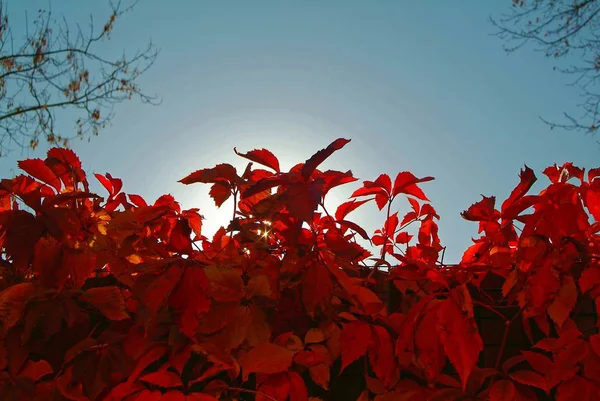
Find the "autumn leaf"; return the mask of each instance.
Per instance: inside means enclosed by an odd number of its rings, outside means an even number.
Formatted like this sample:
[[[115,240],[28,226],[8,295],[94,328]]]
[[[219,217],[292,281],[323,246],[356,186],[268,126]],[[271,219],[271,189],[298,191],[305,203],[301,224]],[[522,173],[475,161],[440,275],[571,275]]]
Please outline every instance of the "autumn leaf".
[[[316,328],[312,328],[306,333],[304,341],[306,344],[319,343],[325,341],[326,337],[325,333],[320,329]]]
[[[168,268],[168,269],[160,274],[145,288],[144,293],[143,301],[152,313],[156,313],[161,306],[166,302],[174,288],[181,278],[184,270],[178,267],[173,266]]]
[[[546,381],[544,377],[538,373],[532,371],[526,370],[520,370],[508,374],[512,379],[522,384],[523,384],[539,388],[546,391]]]
[[[478,202],[471,205],[467,210],[462,212],[461,215],[465,220],[474,221],[496,221],[499,217],[499,212],[494,208],[495,204],[495,196],[489,197],[482,196],[482,200]]]
[[[138,359],[135,367],[128,377],[128,382],[133,383],[146,368],[151,364],[162,357],[167,354],[168,350],[165,346],[160,345],[151,348],[146,352]]]
[[[273,153],[266,149],[255,149],[250,151],[246,153],[239,153],[234,146],[234,151],[237,155],[260,164],[261,164],[274,170],[278,173],[280,172],[279,162]]]
[[[109,320],[121,320],[128,319],[129,315],[127,313],[124,299],[120,289],[114,286],[109,286],[107,287],[100,287],[88,289],[82,294],[81,299],[89,303],[105,315]]]
[[[519,175],[520,179],[519,183],[513,190],[509,196],[502,204],[501,208],[501,212],[503,216],[507,209],[511,207],[514,203],[525,195],[536,181],[537,179],[534,173],[530,168],[525,165],[524,169],[522,169]]]
[[[443,352],[443,345],[436,335],[432,335],[437,332],[438,319],[438,315],[441,304],[437,301],[433,301],[424,309],[414,333],[414,344],[416,361],[420,368],[424,370],[425,376],[431,383],[437,378],[446,362],[446,358]]]
[[[175,252],[184,253],[188,253],[188,254],[192,252],[192,245],[191,236],[192,232],[191,228],[186,219],[178,219],[175,225],[171,231],[169,241],[169,245]]]
[[[248,284],[246,286],[246,293],[248,298],[259,297],[270,297],[272,293],[270,284],[269,279],[266,275],[254,275],[248,280]]]
[[[210,284],[209,280],[203,269],[198,266],[191,266],[186,268],[179,282],[171,293],[168,301],[170,306],[176,313],[175,319],[183,333],[192,339],[196,335],[196,331],[200,325],[200,318],[210,309],[211,301],[207,294],[207,290]]]
[[[330,156],[336,151],[344,147],[344,146],[351,141],[348,139],[339,138],[337,139],[325,148],[319,151],[309,158],[305,163],[301,170],[302,177],[303,177],[306,183],[308,180],[317,167]]]
[[[29,159],[27,160],[19,161],[18,166],[24,171],[31,176],[51,186],[59,193],[61,189],[61,183],[59,179],[54,172],[45,164],[43,160],[39,159]]]
[[[372,342],[372,334],[370,326],[368,323],[361,321],[352,321],[344,324],[341,334],[341,366],[340,371],[342,371],[353,362],[366,354]]]
[[[394,351],[394,347],[390,333],[384,328],[380,326],[371,326],[372,332],[372,337],[373,345],[369,351],[369,360],[374,373],[383,383],[386,388],[391,388],[399,378],[400,372],[397,365]]]
[[[338,206],[336,210],[335,215],[336,220],[344,220],[347,215],[351,212],[359,207],[369,201],[365,200],[358,201],[354,198],[353,200],[345,202]]]
[[[244,297],[245,293],[245,288],[244,283],[241,277],[241,273],[234,269],[222,266],[212,265],[204,269],[206,274],[210,282],[209,294],[214,300],[223,302],[234,301],[238,301]]]
[[[569,316],[577,301],[578,294],[574,279],[570,276],[564,276],[562,280],[562,284],[553,302],[548,309],[548,313],[560,330],[560,328]]]
[[[579,286],[582,293],[586,293],[594,287],[600,284],[600,268],[596,267],[591,267],[584,270],[581,275],[579,281]]]
[[[517,394],[514,384],[508,380],[497,380],[492,386],[489,393],[490,397],[490,401],[515,401]]]
[[[163,370],[144,375],[138,379],[144,382],[150,384],[165,388],[172,388],[182,386],[183,384],[180,377],[176,374],[169,371]]]
[[[36,290],[35,286],[31,283],[20,283],[7,288],[0,292],[0,321],[2,324],[2,330],[7,330],[13,327],[20,319],[28,301],[33,294],[35,294]]]
[[[295,353],[279,345],[271,343],[263,343],[253,348],[247,353],[242,356],[239,361],[242,369],[244,380],[246,380],[251,373],[265,373],[269,374],[283,372],[287,371],[291,365],[294,354]]]
[[[575,376],[569,380],[562,382],[557,389],[556,398],[557,401],[568,401],[572,400],[585,401],[591,401],[597,397],[599,388],[591,382],[579,376]]]
[[[309,367],[309,373],[311,378],[317,385],[326,390],[330,389],[329,388],[329,384],[331,379],[330,368],[326,363],[322,363]]]
[[[329,272],[321,263],[312,263],[307,269],[302,282],[302,301],[309,316],[313,316],[319,310],[323,309],[331,298],[331,294],[333,287],[333,282]]]
[[[29,378],[35,382],[36,382],[46,375],[53,373],[53,369],[47,361],[43,360],[37,361],[33,361],[29,360],[22,369],[18,376],[19,377],[24,377]]]
[[[308,401],[308,391],[305,383],[301,376],[297,372],[291,371],[287,373],[290,386],[290,401]]]
[[[412,173],[408,172],[400,172],[395,179],[393,188],[392,195],[395,196],[401,193],[413,196],[422,200],[427,201],[429,200],[422,191],[417,185],[419,183],[430,181],[434,179],[433,177],[429,177],[419,178],[415,177]]]
[[[480,353],[483,349],[483,342],[478,332],[477,327],[473,318],[469,318],[464,316],[460,307],[451,299],[443,301],[438,311],[438,332],[445,351],[448,357],[460,376],[462,384],[464,390],[471,372],[475,366]]]
[[[187,185],[200,182],[203,183],[213,183],[222,182],[231,183],[236,181],[237,177],[237,171],[232,165],[224,163],[216,165],[214,168],[197,170],[179,181],[180,182]]]

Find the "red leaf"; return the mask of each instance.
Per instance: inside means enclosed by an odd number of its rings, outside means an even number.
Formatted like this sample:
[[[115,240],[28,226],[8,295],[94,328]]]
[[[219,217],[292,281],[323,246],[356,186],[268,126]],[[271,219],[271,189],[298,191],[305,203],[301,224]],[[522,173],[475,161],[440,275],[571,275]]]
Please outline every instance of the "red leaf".
[[[583,271],[580,277],[579,282],[579,286],[582,293],[586,293],[594,287],[600,284],[600,268],[594,267],[589,267]]]
[[[323,194],[323,180],[315,180],[307,184],[299,183],[287,186],[284,196],[285,205],[292,216],[303,221],[309,222],[313,220],[313,215],[317,208]]]
[[[494,209],[495,201],[495,196],[489,197],[482,196],[482,200],[478,202],[471,205],[467,210],[462,212],[461,215],[465,220],[474,221],[498,221],[499,213]]]
[[[384,229],[386,234],[387,234],[388,238],[393,239],[393,236],[398,225],[398,214],[397,212],[389,216],[384,225]]]
[[[415,355],[419,366],[425,371],[426,378],[431,382],[436,379],[446,362],[446,360],[440,338],[435,335],[436,331],[438,318],[437,316],[441,305],[438,301],[432,301],[427,307],[418,321],[418,325],[414,333]]]
[[[53,373],[53,369],[47,361],[43,360],[37,361],[33,361],[29,360],[25,365],[17,377],[27,377],[36,382],[46,375]]]
[[[224,163],[216,165],[214,168],[198,170],[178,181],[187,185],[200,182],[203,183],[234,183],[238,180],[237,171],[232,165]]]
[[[409,235],[408,232],[403,231],[405,232],[400,232],[396,237],[395,242],[401,244],[406,244],[410,242],[410,241],[413,237],[413,235]]]
[[[319,343],[325,341],[326,337],[326,335],[323,330],[322,330],[318,328],[311,328],[305,335],[304,341],[306,344]]]
[[[156,278],[152,282],[144,291],[143,301],[151,313],[156,313],[161,306],[165,303],[174,288],[179,281],[183,273],[183,269],[176,267],[170,267],[164,272],[163,272]]]
[[[380,211],[381,210],[382,210],[389,201],[389,197],[386,195],[381,194],[377,194],[375,198],[376,203]]]
[[[349,213],[368,201],[369,200],[364,200],[358,201],[355,199],[352,200],[344,203],[338,206],[337,211],[336,209],[335,216],[336,220],[344,220],[345,218]]]
[[[8,288],[0,292],[0,321],[2,324],[2,329],[7,330],[12,327],[22,318],[22,314],[29,299],[37,291],[34,285],[30,283],[19,283]]]
[[[352,321],[344,324],[341,336],[341,356],[342,362],[340,370],[341,372],[349,365],[364,355],[365,355],[372,342],[372,334],[370,326],[368,323],[361,321]]]
[[[124,299],[121,291],[118,287],[112,286],[108,286],[106,287],[100,287],[88,289],[82,294],[81,298],[85,301],[89,303],[105,315],[109,320],[122,320],[130,318],[127,313]]]
[[[394,184],[392,195],[395,196],[400,193],[414,196],[422,200],[428,201],[428,199],[420,188],[416,184],[433,180],[435,178],[431,177],[417,178],[412,173],[408,172],[400,172],[396,177]]]
[[[270,374],[284,372],[288,370],[292,363],[293,357],[295,353],[279,345],[271,343],[263,343],[251,349],[247,354],[246,352],[239,360],[245,381],[251,373],[265,373]]]
[[[497,380],[490,389],[490,401],[515,401],[517,395],[516,390],[514,385],[511,381],[507,380]]]
[[[278,173],[280,172],[280,168],[278,160],[273,153],[266,149],[255,149],[250,151],[246,153],[239,153],[235,147],[234,152],[239,156],[243,157],[247,159],[268,167],[274,170]]]
[[[419,216],[414,212],[408,212],[403,218],[401,222],[400,221],[400,226],[403,226],[409,222],[414,220]]]
[[[51,186],[56,189],[57,193],[61,191],[61,183],[59,179],[53,171],[40,159],[29,159],[27,160],[19,161],[18,166],[28,174],[33,177]]]
[[[344,147],[344,146],[351,141],[348,139],[339,138],[333,142],[326,148],[319,151],[306,161],[301,170],[301,174],[305,181],[307,182],[310,177],[317,167],[330,156],[336,151]]]
[[[534,370],[542,374],[547,374],[551,368],[553,363],[551,359],[546,356],[542,354],[529,351],[520,351],[525,359]]]
[[[206,267],[205,272],[210,282],[210,289],[208,293],[214,300],[224,302],[238,301],[244,297],[245,293],[245,287],[240,272],[234,269],[223,266],[213,266]]]
[[[178,219],[170,234],[169,243],[170,248],[176,252],[181,253],[191,253],[192,249],[191,232],[192,232],[191,228],[186,219]]]
[[[107,190],[110,194],[110,198],[114,198],[120,191],[122,187],[122,179],[114,178],[107,172],[106,177],[99,174],[94,174],[95,176]]]
[[[483,342],[478,332],[477,327],[473,319],[463,315],[461,308],[451,299],[444,300],[438,311],[438,332],[442,343],[448,357],[460,376],[463,387],[465,389],[468,378],[478,359],[479,355],[483,348]]]
[[[569,276],[564,276],[562,280],[562,284],[552,304],[549,306],[548,311],[549,315],[557,325],[559,329],[569,316],[577,301],[578,293],[573,277]]]
[[[359,234],[360,236],[366,240],[369,240],[369,237],[366,231],[361,227],[357,224],[353,222],[345,220],[339,220],[338,223],[342,226],[347,227],[353,230]]]
[[[600,334],[595,334],[591,336],[590,337],[589,339],[591,347],[595,354],[600,357]]]
[[[526,370],[520,370],[508,374],[512,379],[522,384],[536,387],[546,391],[546,381],[543,376],[538,373],[532,371]]]
[[[130,201],[135,205],[139,207],[146,207],[148,206],[144,199],[141,196],[133,194],[129,194],[128,196]]]
[[[394,347],[392,343],[392,339],[388,331],[384,328],[380,326],[372,326],[372,333],[373,345],[369,351],[369,360],[374,373],[383,383],[386,388],[391,388],[391,386],[395,384],[399,377],[399,371],[396,362]]]
[[[526,194],[537,179],[534,173],[530,168],[525,165],[524,169],[522,169],[519,175],[520,177],[520,183],[513,190],[508,198],[502,203],[501,210],[503,215],[507,209]]]
[[[560,384],[557,390],[556,401],[570,401],[574,400],[581,401],[591,401],[597,398],[598,394],[598,386],[592,386],[591,382],[579,376],[576,376],[571,379]]]
[[[290,386],[290,396],[289,401],[308,401],[308,393],[305,382],[299,374],[291,370],[288,374]]]
[[[308,315],[313,317],[317,310],[321,310],[330,302],[333,288],[333,282],[330,274],[326,267],[318,263],[313,263],[306,270],[302,283],[302,300]]]
[[[169,299],[169,305],[177,314],[175,320],[179,326],[181,331],[189,337],[193,339],[200,324],[200,319],[210,308],[211,302],[207,294],[207,290],[209,286],[209,281],[203,269],[198,267],[187,267],[181,279],[178,284],[172,292]]]
[[[213,199],[217,207],[222,206],[224,202],[228,200],[231,196],[231,188],[230,184],[226,183],[222,183],[218,182],[211,186],[209,194]]]
[[[386,174],[382,174],[375,180],[375,184],[379,184],[379,187],[383,188],[387,195],[391,194],[392,190],[391,184],[391,178]]]
[[[342,172],[333,170],[327,170],[321,174],[319,178],[323,179],[325,181],[324,190],[324,194],[326,194],[332,189],[338,186],[348,183],[353,182],[358,180],[353,176],[351,171]]]
[[[167,354],[168,350],[166,346],[159,345],[152,348],[147,352],[143,356],[137,360],[137,363],[135,367],[128,377],[128,382],[133,383],[139,376],[148,366],[162,357]]]
[[[172,388],[182,386],[183,384],[180,377],[176,374],[172,372],[163,370],[147,374],[141,377],[140,380],[147,383],[161,387],[166,388]]]
[[[377,195],[384,196],[387,200],[387,196],[388,196],[383,188],[374,183],[369,181],[365,181],[362,187],[354,191],[350,196],[352,198],[362,196]]]

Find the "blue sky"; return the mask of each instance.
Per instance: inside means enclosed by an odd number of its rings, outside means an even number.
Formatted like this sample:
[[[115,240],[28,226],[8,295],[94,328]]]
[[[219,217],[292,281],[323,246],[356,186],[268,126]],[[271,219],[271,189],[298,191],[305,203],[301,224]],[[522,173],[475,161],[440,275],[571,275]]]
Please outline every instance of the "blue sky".
[[[419,176],[433,175],[437,180],[422,185],[441,217],[440,236],[447,247],[446,262],[456,262],[477,232],[477,224],[463,221],[459,213],[485,194],[504,199],[518,180],[518,171],[525,163],[534,169],[541,181],[534,190],[547,183],[540,171],[551,164],[571,161],[585,169],[599,166],[600,148],[592,137],[547,128],[537,116],[558,117],[563,110],[572,110],[579,99],[576,89],[566,86],[567,79],[552,70],[552,62],[529,48],[507,56],[488,19],[509,8],[512,1],[353,1],[226,1],[144,0],[118,22],[107,48],[118,51],[143,47],[149,38],[162,50],[156,64],[140,81],[147,92],[160,94],[164,103],[156,108],[134,101],[118,106],[113,124],[92,140],[72,143],[88,172],[110,173],[125,180],[125,192],[138,193],[151,202],[163,193],[171,193],[186,207],[199,207],[206,218],[206,233],[212,233],[221,224],[228,224],[231,205],[218,212],[207,196],[208,187],[176,183],[181,178],[195,170],[227,161],[243,167],[245,163],[232,152],[235,145],[240,151],[266,147],[279,156],[284,169],[302,161],[340,136],[353,140],[322,167],[343,170],[351,169],[358,178],[372,180],[383,172],[393,175],[406,169]],[[102,1],[62,0],[53,2],[53,13],[86,23],[89,12],[100,18],[109,11]],[[6,0],[13,23],[23,21],[25,9],[32,13],[48,4],[47,0]],[[13,176],[17,159],[43,156],[47,148],[42,147],[26,155],[17,151],[0,161],[2,177]],[[349,216],[372,231],[383,223],[384,216],[373,207]],[[357,185],[336,193],[332,203],[340,203]],[[401,214],[407,206],[398,201]]]

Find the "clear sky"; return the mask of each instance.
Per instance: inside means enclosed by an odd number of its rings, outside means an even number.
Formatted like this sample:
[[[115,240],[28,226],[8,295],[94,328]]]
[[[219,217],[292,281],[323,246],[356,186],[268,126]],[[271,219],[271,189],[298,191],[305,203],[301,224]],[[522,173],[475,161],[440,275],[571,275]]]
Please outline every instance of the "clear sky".
[[[511,0],[414,1],[308,0],[295,2],[276,0],[221,1],[177,0],[143,0],[116,25],[108,46],[117,50],[142,48],[150,37],[162,51],[154,67],[140,81],[146,92],[161,94],[164,103],[156,108],[134,101],[118,105],[113,123],[91,142],[72,143],[88,172],[110,173],[125,180],[125,192],[138,193],[151,202],[163,193],[171,193],[186,207],[199,207],[206,218],[206,234],[212,233],[219,224],[228,224],[231,204],[217,213],[202,184],[187,186],[176,182],[189,173],[225,161],[245,165],[233,152],[234,145],[241,151],[265,147],[279,156],[284,169],[302,161],[340,136],[353,140],[322,167],[343,170],[351,169],[358,178],[372,180],[385,171],[392,176],[405,169],[419,176],[433,175],[437,179],[422,186],[440,215],[440,237],[447,247],[446,262],[456,262],[477,232],[477,224],[462,220],[459,213],[485,194],[504,199],[518,180],[518,171],[526,162],[540,179],[534,190],[548,183],[540,172],[550,164],[571,161],[584,168],[599,167],[600,148],[591,136],[548,129],[537,116],[556,117],[579,101],[576,89],[566,86],[567,79],[552,70],[552,62],[530,48],[507,56],[488,19],[511,6]],[[108,15],[103,1],[81,0],[53,0],[53,12],[86,23],[88,14]],[[25,9],[32,15],[48,0],[6,0],[13,23],[24,21]],[[372,231],[384,222],[374,206],[349,216]],[[16,161],[29,155],[18,152],[0,160],[1,177],[13,176]],[[358,185],[336,193],[338,203]],[[42,158],[46,150],[43,146],[28,156]],[[404,212],[407,206],[399,201],[398,207]]]

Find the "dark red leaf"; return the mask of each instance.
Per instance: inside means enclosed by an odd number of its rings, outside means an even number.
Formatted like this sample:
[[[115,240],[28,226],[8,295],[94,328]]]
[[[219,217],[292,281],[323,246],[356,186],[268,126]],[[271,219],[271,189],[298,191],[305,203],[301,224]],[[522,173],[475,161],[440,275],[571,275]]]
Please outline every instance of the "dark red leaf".
[[[118,287],[112,286],[108,286],[106,287],[100,287],[88,289],[83,293],[81,298],[96,308],[105,315],[108,319],[115,320],[129,319],[129,316],[126,310],[125,302],[121,291]]]
[[[172,388],[182,386],[183,384],[179,376],[172,372],[163,370],[147,374],[141,377],[140,380],[147,383],[161,387],[166,388]]]
[[[340,339],[341,343],[341,357],[342,361],[340,371],[342,371],[353,362],[366,354],[372,342],[372,332],[369,324],[363,321],[355,321],[344,324]]]
[[[344,147],[344,146],[351,141],[348,139],[339,138],[333,142],[326,148],[319,151],[306,161],[301,171],[302,176],[306,182],[318,166],[336,151]]]
[[[234,146],[234,151],[237,155],[265,166],[270,168],[274,170],[278,173],[280,172],[280,168],[278,160],[273,153],[266,149],[255,149],[250,151],[246,153],[239,153]]]

